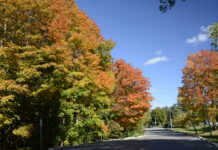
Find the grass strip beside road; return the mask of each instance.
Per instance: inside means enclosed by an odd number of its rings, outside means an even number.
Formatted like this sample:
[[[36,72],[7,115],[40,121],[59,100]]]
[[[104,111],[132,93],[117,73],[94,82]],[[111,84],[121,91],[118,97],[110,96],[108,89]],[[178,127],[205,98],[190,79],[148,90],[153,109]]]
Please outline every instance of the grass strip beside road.
[[[204,132],[203,129],[200,128],[196,130],[198,130],[198,135],[208,140],[209,141],[218,143],[218,130],[212,131],[212,135],[214,136],[210,136],[210,133],[208,132]],[[195,135],[195,133],[194,129],[186,128],[171,128],[170,130],[178,132],[185,133],[193,135]]]

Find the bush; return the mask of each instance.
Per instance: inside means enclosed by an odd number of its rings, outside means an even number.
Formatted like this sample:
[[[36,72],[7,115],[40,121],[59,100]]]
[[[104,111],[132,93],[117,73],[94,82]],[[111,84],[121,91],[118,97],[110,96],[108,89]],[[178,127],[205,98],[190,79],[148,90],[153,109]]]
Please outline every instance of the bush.
[[[111,122],[110,120],[108,124],[110,129],[109,128],[110,132],[109,130],[110,134],[110,138],[118,138],[122,136],[122,131],[123,133],[124,128],[121,126],[115,121],[111,120]]]
[[[177,126],[175,127],[184,128],[189,122],[189,121],[188,117],[186,113],[181,113],[183,114],[179,114],[173,121],[173,123]]]

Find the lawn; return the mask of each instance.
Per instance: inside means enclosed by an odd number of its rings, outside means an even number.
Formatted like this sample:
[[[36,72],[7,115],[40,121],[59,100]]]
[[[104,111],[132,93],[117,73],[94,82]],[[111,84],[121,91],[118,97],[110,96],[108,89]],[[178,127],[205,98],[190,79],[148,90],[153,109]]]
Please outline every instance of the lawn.
[[[202,129],[204,128],[199,128],[201,127],[197,128],[198,134],[198,135],[203,137],[210,141],[218,143],[218,130],[212,131],[212,136],[210,136],[210,132],[206,132]],[[186,133],[190,134],[195,135],[195,132],[193,128],[173,128],[169,130],[180,132],[185,133]]]

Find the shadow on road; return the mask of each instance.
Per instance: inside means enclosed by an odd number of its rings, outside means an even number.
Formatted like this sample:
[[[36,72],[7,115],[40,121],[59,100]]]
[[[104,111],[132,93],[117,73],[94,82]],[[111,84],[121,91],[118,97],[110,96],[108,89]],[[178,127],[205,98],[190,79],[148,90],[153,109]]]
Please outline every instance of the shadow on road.
[[[90,144],[85,144],[77,146],[71,147],[58,148],[54,150],[217,150],[217,148],[216,148],[205,141],[195,140],[188,140],[168,139],[138,139],[136,140],[120,140],[114,141],[98,142]]]

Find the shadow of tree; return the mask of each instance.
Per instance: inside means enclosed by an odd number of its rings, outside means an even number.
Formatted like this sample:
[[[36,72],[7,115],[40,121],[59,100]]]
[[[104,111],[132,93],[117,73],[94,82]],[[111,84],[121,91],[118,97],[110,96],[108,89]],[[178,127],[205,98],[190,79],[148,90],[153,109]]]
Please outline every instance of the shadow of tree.
[[[134,140],[119,140],[113,141],[97,142],[90,144],[84,144],[76,146],[70,147],[65,147],[50,149],[53,150],[158,150],[162,149],[167,150],[217,150],[217,148],[205,141],[197,140],[198,139],[194,140],[186,139],[188,140],[170,139],[138,139]]]

